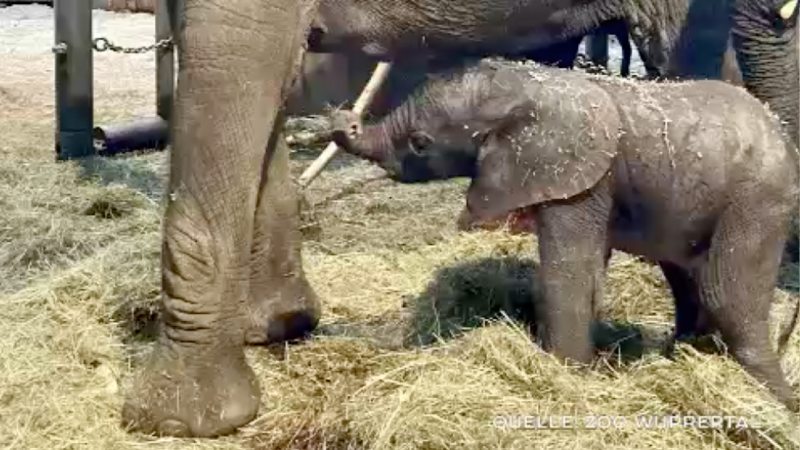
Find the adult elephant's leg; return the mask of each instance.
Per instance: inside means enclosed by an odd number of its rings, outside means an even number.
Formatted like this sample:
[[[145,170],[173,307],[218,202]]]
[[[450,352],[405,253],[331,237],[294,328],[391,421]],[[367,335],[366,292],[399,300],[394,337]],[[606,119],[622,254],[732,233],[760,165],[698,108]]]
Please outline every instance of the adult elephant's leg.
[[[590,62],[595,66],[607,69],[608,67],[609,55],[609,45],[608,41],[609,35],[605,29],[601,28],[593,34],[586,37],[586,47]]]
[[[543,349],[551,351],[559,357],[587,364],[593,356],[593,343],[591,339],[591,323],[602,299],[603,276],[608,246],[608,220],[611,208],[611,202],[606,180],[595,187],[592,192],[566,202],[553,202],[542,206],[535,212],[541,264],[542,304],[537,310],[537,333]]]
[[[620,65],[620,75],[623,77],[630,77],[630,69],[633,51],[629,32],[628,31],[627,25],[623,20],[618,20],[612,25],[612,29],[622,51],[622,59]]]
[[[307,281],[302,265],[301,252],[302,238],[299,225],[299,205],[297,188],[290,178],[289,169],[289,152],[282,133],[278,131],[282,127],[284,120],[281,116],[269,144],[255,218],[251,266],[249,314],[250,323],[245,337],[247,342],[252,344],[273,343],[302,337],[315,328],[320,315],[318,298]]]
[[[163,233],[162,270],[162,326],[154,354],[143,372],[139,373],[123,411],[123,423],[133,429],[176,436],[214,436],[228,433],[255,418],[259,403],[259,387],[243,353],[246,319],[244,306],[248,298],[253,227],[261,176],[269,137],[275,124],[277,111],[301,44],[301,17],[308,2],[293,0],[229,0],[223,3],[206,0],[186,0],[184,28],[179,32],[179,75],[172,126],[172,146],[169,198]]]

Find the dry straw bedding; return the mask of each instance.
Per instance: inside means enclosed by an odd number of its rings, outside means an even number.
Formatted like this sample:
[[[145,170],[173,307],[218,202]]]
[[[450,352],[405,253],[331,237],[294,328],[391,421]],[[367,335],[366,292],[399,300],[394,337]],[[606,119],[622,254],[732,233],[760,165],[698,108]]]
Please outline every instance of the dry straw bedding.
[[[658,355],[672,320],[672,305],[663,277],[655,268],[625,254],[615,254],[609,273],[602,320],[596,334],[602,351],[592,368],[566,368],[532,344],[517,322],[534,295],[535,241],[498,232],[456,233],[453,220],[463,204],[464,180],[411,186],[380,179],[380,169],[343,157],[310,187],[307,198],[304,258],[309,278],[324,301],[323,323],[311,341],[278,349],[251,348],[246,351],[264,389],[261,416],[236,435],[216,440],[149,439],[124,433],[118,426],[121,401],[135,369],[151,346],[159,287],[161,196],[168,154],[64,164],[53,163],[51,55],[43,53],[4,53],[4,77],[0,79],[0,212],[0,426],[0,447],[26,449],[206,448],[323,449],[787,449],[800,448],[798,417],[789,416],[730,359],[719,353],[703,353],[684,345],[673,362]],[[744,417],[761,429],[737,430],[625,428],[554,430],[497,429],[492,422],[498,414],[555,415],[575,413],[633,417],[640,414],[728,415]],[[152,60],[134,61],[106,54],[96,56],[98,122],[153,112]],[[796,331],[782,363],[795,387],[800,379],[800,336]],[[797,300],[797,266],[788,268],[775,295],[782,303]],[[316,151],[295,151],[292,171],[298,175]],[[776,307],[775,328],[787,317]],[[115,67],[128,67],[112,81]]]

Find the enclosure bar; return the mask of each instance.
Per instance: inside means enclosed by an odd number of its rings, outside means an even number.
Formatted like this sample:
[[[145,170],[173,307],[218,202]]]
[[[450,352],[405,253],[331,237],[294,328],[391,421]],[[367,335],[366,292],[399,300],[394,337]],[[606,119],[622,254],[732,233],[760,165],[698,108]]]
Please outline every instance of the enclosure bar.
[[[590,60],[593,65],[604,67],[608,67],[609,55],[609,37],[607,33],[602,32],[594,35],[587,36],[586,49]]]
[[[55,42],[56,126],[55,147],[57,161],[89,156],[94,154],[93,137],[93,94],[92,1],[55,0],[54,5],[55,29]]]
[[[157,101],[157,114],[164,120],[169,122],[171,117],[175,85],[175,69],[174,46],[169,46],[157,49],[156,58],[156,79]],[[173,8],[179,2],[173,1],[158,0],[156,4],[155,18],[156,22],[156,34],[155,38],[157,42],[163,39],[168,39],[173,36],[172,24],[175,19]]]

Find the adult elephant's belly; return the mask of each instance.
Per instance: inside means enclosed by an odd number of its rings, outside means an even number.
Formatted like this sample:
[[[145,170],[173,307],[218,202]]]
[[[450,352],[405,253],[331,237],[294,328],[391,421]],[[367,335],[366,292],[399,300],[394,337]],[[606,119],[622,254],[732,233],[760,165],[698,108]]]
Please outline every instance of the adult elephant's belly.
[[[456,1],[432,0],[395,2],[391,10],[391,14],[387,14],[386,2],[375,0],[331,0],[320,3],[317,18],[311,29],[321,30],[311,34],[308,50],[315,52],[330,52],[345,49],[355,49],[377,58],[399,60],[437,55],[480,56],[518,53],[555,44],[574,37],[582,36],[587,23],[593,26],[603,21],[619,17],[619,12],[614,9],[604,10],[586,5],[586,0],[564,0],[554,1],[532,0],[464,0]]]

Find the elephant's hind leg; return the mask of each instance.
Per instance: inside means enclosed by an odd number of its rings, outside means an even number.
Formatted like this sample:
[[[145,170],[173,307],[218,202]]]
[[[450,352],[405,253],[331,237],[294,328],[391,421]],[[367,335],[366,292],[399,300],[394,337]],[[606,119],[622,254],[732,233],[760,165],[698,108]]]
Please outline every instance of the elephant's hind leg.
[[[245,334],[246,342],[250,344],[269,344],[303,337],[316,327],[320,314],[318,298],[308,282],[302,266],[301,253],[302,238],[299,225],[299,205],[297,188],[289,178],[289,152],[282,133],[275,132],[270,142],[267,152],[266,172],[262,177],[258,204],[256,209],[252,252],[249,300],[247,304],[249,327]],[[274,129],[279,131],[284,124],[278,122]]]
[[[671,356],[673,352],[675,343],[679,341],[689,341],[693,338],[699,337],[710,332],[707,315],[700,304],[699,295],[699,289],[696,277],[688,270],[667,261],[660,261],[659,265],[670,287],[675,303],[675,330],[674,335],[665,352],[667,356]]]
[[[754,211],[739,204],[733,204],[722,214],[713,238],[707,262],[699,269],[700,302],[708,312],[714,326],[719,329],[730,353],[754,378],[767,386],[780,401],[793,411],[798,411],[798,401],[783,374],[778,356],[769,341],[769,316],[774,287],[776,283],[788,218],[775,213],[778,207],[773,205],[770,211]]]

